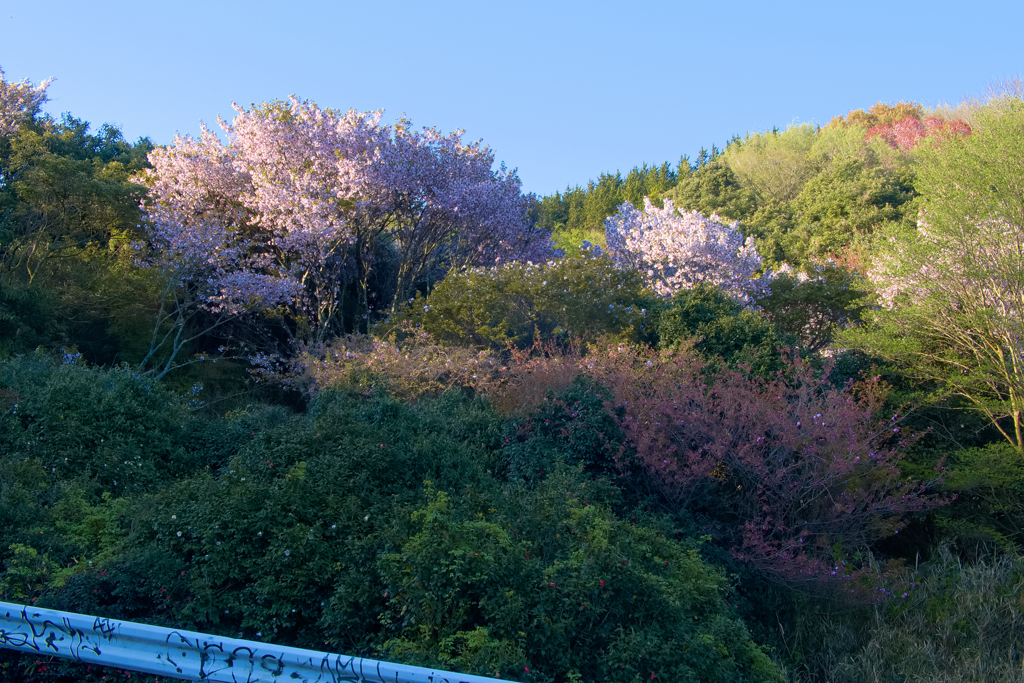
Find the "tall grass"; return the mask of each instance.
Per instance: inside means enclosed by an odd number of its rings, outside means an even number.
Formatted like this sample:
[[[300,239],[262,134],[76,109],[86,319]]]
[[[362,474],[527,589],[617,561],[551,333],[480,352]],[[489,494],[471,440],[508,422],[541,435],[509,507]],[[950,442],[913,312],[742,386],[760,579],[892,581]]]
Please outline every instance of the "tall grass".
[[[1003,683],[1024,682],[1024,555],[1004,554],[970,564],[964,562],[949,549],[944,547],[915,573],[905,598],[898,596],[888,605],[878,609],[866,644],[856,653],[837,663],[832,680],[838,683],[961,683]]]

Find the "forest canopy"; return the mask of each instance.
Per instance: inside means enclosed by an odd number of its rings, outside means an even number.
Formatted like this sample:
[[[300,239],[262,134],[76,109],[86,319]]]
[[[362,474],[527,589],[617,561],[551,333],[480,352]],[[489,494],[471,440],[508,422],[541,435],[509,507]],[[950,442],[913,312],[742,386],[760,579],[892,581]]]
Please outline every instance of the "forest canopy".
[[[10,81],[0,76],[0,600],[522,681],[536,682],[1017,680],[1024,660],[1021,610],[1024,481],[1020,304],[1024,290],[1024,102],[1013,91],[951,109],[897,101],[854,110],[821,126],[804,124],[739,136],[673,164],[639,165],[542,198],[527,193],[487,146],[405,120],[384,125],[380,112],[334,111],[295,97],[239,109],[218,135],[206,128],[165,145],[125,140],[117,127],[44,114],[47,85]],[[100,682],[127,674],[1,650],[0,679]]]

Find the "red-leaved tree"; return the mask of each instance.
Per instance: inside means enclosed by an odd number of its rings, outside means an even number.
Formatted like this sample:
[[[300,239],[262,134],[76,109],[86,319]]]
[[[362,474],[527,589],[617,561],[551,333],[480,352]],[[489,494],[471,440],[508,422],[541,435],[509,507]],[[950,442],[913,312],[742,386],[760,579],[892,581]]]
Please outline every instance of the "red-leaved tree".
[[[915,115],[910,115],[893,123],[880,124],[870,128],[866,134],[867,139],[877,136],[884,140],[891,148],[905,152],[914,148],[921,139],[932,136],[959,136],[970,135],[971,129],[967,123],[958,120],[950,121],[934,117],[920,118]]]
[[[902,433],[900,415],[881,415],[886,391],[877,378],[835,389],[798,358],[777,379],[763,380],[726,368],[709,377],[699,356],[686,351],[670,353],[613,346],[585,358],[586,369],[611,390],[623,429],[640,465],[669,500],[716,520],[736,556],[777,577],[789,580],[825,580],[851,578],[859,573],[850,558],[874,542],[899,531],[908,514],[939,503],[925,495],[926,486],[902,477],[899,467],[903,449],[916,435]]]

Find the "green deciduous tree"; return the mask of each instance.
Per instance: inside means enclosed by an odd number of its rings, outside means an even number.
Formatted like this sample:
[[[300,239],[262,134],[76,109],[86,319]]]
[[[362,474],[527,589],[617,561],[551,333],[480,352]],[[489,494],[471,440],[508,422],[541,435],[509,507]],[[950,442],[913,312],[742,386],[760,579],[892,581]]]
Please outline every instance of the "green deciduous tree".
[[[858,342],[908,365],[917,378],[940,382],[949,392],[963,396],[992,423],[1013,446],[1024,453],[1024,172],[1024,103],[1017,98],[994,101],[976,114],[974,133],[968,137],[952,137],[921,147],[918,186],[924,201],[917,230],[894,229],[871,274],[886,308],[878,313],[874,334],[858,336]]]
[[[142,189],[128,182],[129,175],[146,164],[145,155],[152,146],[147,139],[133,145],[126,142],[116,128],[105,125],[94,135],[89,133],[89,124],[66,115],[58,124],[46,119],[23,124],[15,135],[5,139],[0,147],[0,254],[5,272],[19,274],[30,282],[61,258],[92,245],[106,249],[131,237],[140,219],[138,204]]]
[[[863,277],[830,261],[803,273],[782,272],[772,282],[770,295],[758,301],[768,319],[781,331],[799,339],[801,345],[809,351],[816,352],[828,346],[839,331],[859,322],[867,304],[867,289]]]
[[[14,132],[0,138],[0,325],[5,331],[0,347],[7,353],[26,352],[40,345],[78,347],[91,361],[104,363],[131,358],[149,319],[148,304],[153,301],[151,283],[139,277],[128,243],[138,235],[140,187],[127,181],[131,173],[145,166],[151,144],[146,138],[129,144],[117,129],[107,124],[92,134],[87,123],[66,114],[58,123],[44,116],[24,116]]]
[[[818,171],[817,165],[809,153],[815,142],[815,128],[808,124],[792,126],[781,132],[773,131],[750,135],[742,142],[735,142],[726,149],[724,156],[731,169],[746,187],[750,188],[762,203],[789,201],[795,197],[808,179]]]
[[[782,238],[788,257],[798,263],[805,263],[843,254],[848,248],[859,240],[863,241],[885,222],[902,220],[906,211],[914,206],[912,180],[908,171],[894,172],[879,166],[869,167],[861,159],[853,157],[839,161],[807,182],[790,206],[794,223],[790,232]]]

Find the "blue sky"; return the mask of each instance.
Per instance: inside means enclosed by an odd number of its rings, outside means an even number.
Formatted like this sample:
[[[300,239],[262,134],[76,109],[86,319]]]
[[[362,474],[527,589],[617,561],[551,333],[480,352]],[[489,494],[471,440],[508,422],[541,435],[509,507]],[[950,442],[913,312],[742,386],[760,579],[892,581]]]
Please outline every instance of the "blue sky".
[[[245,105],[295,94],[332,108],[385,109],[388,120],[405,112],[415,124],[466,130],[468,139],[483,139],[508,166],[517,168],[526,190],[546,194],[642,163],[672,162],[732,136],[797,122],[826,122],[833,116],[880,101],[915,100],[930,106],[982,94],[989,83],[1024,74],[1024,2],[977,0],[971,5],[936,2],[584,2],[262,2],[177,1],[155,2],[0,0],[0,62],[9,80],[56,78],[47,110],[55,114],[66,111],[93,123],[117,123],[131,140],[146,134],[159,144],[231,114],[231,101]]]

